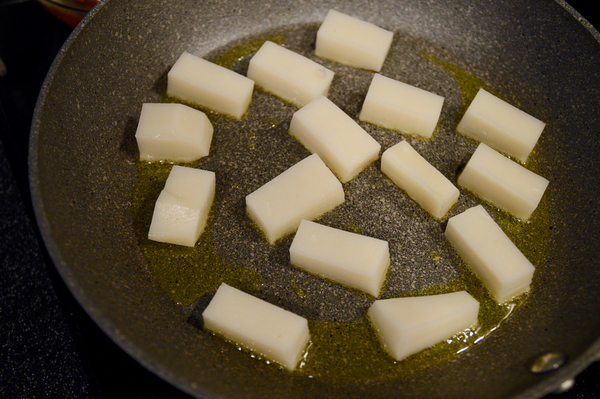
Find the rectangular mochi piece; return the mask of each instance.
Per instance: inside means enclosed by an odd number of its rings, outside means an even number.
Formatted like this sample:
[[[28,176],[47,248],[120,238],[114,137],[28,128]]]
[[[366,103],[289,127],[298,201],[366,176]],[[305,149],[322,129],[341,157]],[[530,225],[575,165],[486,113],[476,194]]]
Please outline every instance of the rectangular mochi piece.
[[[231,70],[186,52],[184,51],[168,73],[167,95],[179,98],[240,120],[247,111],[251,101],[254,85],[254,81]]]
[[[532,213],[537,207],[548,185],[549,181],[499,153],[481,142],[459,177],[457,182],[459,186],[470,191],[482,199],[488,201],[502,209],[523,220],[529,219]]]
[[[457,201],[459,196],[459,190],[440,172],[426,160],[406,141],[401,142],[389,148],[383,153],[381,161],[381,171],[391,179],[397,186],[403,190],[424,209],[437,219],[442,219]]]
[[[515,158],[524,163],[533,149],[545,127],[545,123],[519,109],[481,88],[469,106],[465,114],[456,128],[457,132],[478,141],[483,142],[497,150]]]
[[[393,32],[385,30],[373,24],[339,12],[335,10],[330,10],[319,29],[317,33],[315,52],[316,56],[354,67],[376,71],[380,71],[389,51],[393,37]]]
[[[428,296],[396,298],[375,301],[368,311],[368,315],[377,331],[387,351],[398,361],[447,339],[477,323],[480,303],[464,290],[452,293]]]
[[[303,219],[313,220],[344,202],[345,198],[343,188],[340,182],[337,178],[324,163],[317,154],[313,154],[294,165],[247,196],[246,203],[247,213],[265,235],[269,243],[273,244],[279,239],[297,229]]]
[[[215,172],[175,165],[172,169],[162,190],[156,202],[148,235],[150,240],[193,247],[204,230],[213,201],[215,192],[216,179]]]
[[[205,329],[212,331],[267,358],[280,364],[290,370],[295,370],[307,346],[309,339],[309,331],[307,319],[223,283],[218,289],[215,295],[202,315]]]
[[[358,119],[388,129],[396,130],[408,135],[414,135],[426,138],[431,138],[438,123],[444,101],[444,97],[387,77],[379,74],[375,74],[370,85]]]
[[[313,153],[317,153],[325,163],[338,177],[344,183],[352,179],[379,157],[380,144],[374,139],[350,117],[325,96],[320,96],[295,112],[290,123],[289,133]]]
[[[290,246],[290,264],[312,273],[350,287],[364,291],[375,297],[379,296],[390,263],[388,242],[378,239],[322,225],[303,219]]]
[[[247,73],[247,77],[255,81],[257,85],[266,91],[298,107],[302,107],[321,95],[327,95],[334,75],[332,71],[305,57],[270,41],[266,41],[250,61]]]
[[[140,154],[140,159],[148,161],[160,160],[186,162],[194,161],[208,155],[213,134],[213,127],[207,116],[200,111],[182,104],[166,103],[143,103],[135,138],[137,142]]]
[[[525,257],[485,210],[483,206],[479,205],[449,219],[445,231],[445,235],[458,253],[486,286],[498,303],[502,303],[521,293],[528,291],[535,269],[529,260]]]

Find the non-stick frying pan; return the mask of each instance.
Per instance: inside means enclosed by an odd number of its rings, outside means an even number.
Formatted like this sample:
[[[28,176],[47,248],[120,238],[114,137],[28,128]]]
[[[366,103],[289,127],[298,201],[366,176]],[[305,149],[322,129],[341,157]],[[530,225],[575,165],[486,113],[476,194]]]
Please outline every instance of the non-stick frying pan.
[[[531,398],[551,392],[598,357],[600,346],[599,256],[600,130],[600,35],[560,1],[302,1],[111,1],[101,4],[76,30],[58,56],[44,84],[34,116],[30,153],[30,181],[37,219],[49,253],[69,288],[99,326],[132,357],[172,384],[197,397],[500,397]],[[179,267],[160,258],[187,257],[181,250],[166,246],[155,252],[144,235],[149,213],[171,164],[140,164],[134,136],[142,103],[165,101],[166,74],[183,50],[215,60],[243,74],[257,43],[269,37],[322,63],[337,72],[329,97],[356,120],[372,73],[313,58],[316,29],[330,8],[350,14],[394,32],[394,43],[381,73],[442,95],[446,100],[435,138],[427,142],[369,125],[362,125],[386,148],[405,138],[453,182],[476,145],[453,131],[474,87],[483,86],[547,123],[530,165],[551,181],[543,204],[546,230],[537,248],[533,237],[521,236],[540,253],[531,293],[497,328],[463,353],[393,378],[312,378],[302,373],[287,373],[263,360],[256,359],[202,330],[200,313],[220,279],[196,280],[195,273],[174,275],[160,267]],[[216,171],[219,182],[210,231],[210,255],[202,267],[225,265],[221,280],[237,283],[248,291],[319,322],[349,323],[358,320],[372,299],[288,267],[286,250],[290,237],[274,246],[267,245],[244,214],[243,196],[309,154],[286,133],[294,107],[257,89],[249,113],[239,122],[208,113],[216,128],[210,156],[192,165]],[[322,222],[391,239],[393,263],[384,296],[415,294],[450,282],[464,272],[442,236],[444,224],[427,217],[422,210],[380,175],[378,161],[345,186],[346,205],[324,217]],[[480,202],[464,192],[454,214]],[[543,366],[554,371],[535,373],[541,359],[551,359]],[[172,289],[187,284],[187,291]]]

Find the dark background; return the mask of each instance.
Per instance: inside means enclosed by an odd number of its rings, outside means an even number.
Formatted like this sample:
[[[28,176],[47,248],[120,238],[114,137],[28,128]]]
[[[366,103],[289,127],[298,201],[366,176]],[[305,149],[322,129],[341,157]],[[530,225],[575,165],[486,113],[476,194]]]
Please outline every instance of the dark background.
[[[0,398],[110,398],[117,397],[140,398],[189,398],[142,367],[119,348],[96,326],[73,298],[49,260],[37,232],[30,201],[27,174],[28,135],[38,93],[54,57],[71,32],[71,28],[54,17],[35,0],[0,0]],[[577,377],[574,387],[565,393],[549,395],[548,399],[600,399],[600,362],[596,362]],[[583,0],[569,2],[596,27],[600,29],[600,13],[596,9],[597,1]]]

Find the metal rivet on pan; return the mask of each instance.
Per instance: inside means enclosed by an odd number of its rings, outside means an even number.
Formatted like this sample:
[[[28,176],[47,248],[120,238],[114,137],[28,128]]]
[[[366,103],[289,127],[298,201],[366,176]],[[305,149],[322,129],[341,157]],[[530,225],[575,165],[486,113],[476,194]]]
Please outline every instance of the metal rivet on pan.
[[[530,369],[531,373],[540,374],[550,372],[555,370],[559,368],[566,363],[567,357],[565,354],[557,353],[548,353],[539,357],[531,364]]]
[[[559,394],[564,393],[571,389],[574,385],[575,383],[575,379],[571,378],[563,382],[556,390],[551,393],[555,394]]]

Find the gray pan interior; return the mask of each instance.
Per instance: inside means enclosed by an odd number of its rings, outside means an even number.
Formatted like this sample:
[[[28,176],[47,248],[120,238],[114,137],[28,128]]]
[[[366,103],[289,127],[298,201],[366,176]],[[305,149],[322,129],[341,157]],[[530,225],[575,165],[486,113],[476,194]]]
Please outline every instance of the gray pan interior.
[[[42,89],[32,127],[30,155],[30,182],[39,226],[56,267],[80,303],[104,331],[139,362],[172,384],[197,397],[540,397],[593,361],[600,351],[600,261],[598,194],[600,190],[600,46],[597,33],[561,2],[509,0],[481,1],[254,1],[113,1],[99,5],[76,31],[59,54]],[[432,142],[410,141],[453,182],[458,168],[476,146],[453,132],[462,108],[459,86],[449,72],[422,57],[425,52],[456,66],[489,85],[511,103],[548,123],[536,149],[543,173],[551,182],[547,195],[552,230],[547,258],[536,272],[535,285],[526,302],[492,334],[454,360],[398,380],[375,382],[335,382],[288,374],[221,344],[198,328],[194,306],[178,306],[163,293],[151,275],[134,228],[132,194],[138,177],[135,131],[142,102],[159,102],[166,88],[166,73],[183,50],[209,59],[256,37],[284,33],[288,47],[310,57],[319,23],[331,7],[394,31],[395,37],[383,74],[443,95],[446,99],[437,135]],[[197,165],[217,172],[221,181],[212,232],[216,250],[224,257],[258,271],[265,281],[261,296],[311,318],[352,320],[369,305],[369,300],[332,285],[321,298],[298,299],[288,285],[291,278],[302,283],[309,295],[322,283],[293,269],[275,266],[285,263],[287,241],[273,248],[265,244],[244,217],[243,196],[309,154],[286,134],[293,107],[257,91],[250,112],[241,123],[211,116],[214,124],[213,155]],[[346,213],[363,211],[362,230],[378,237],[401,229],[409,241],[442,236],[443,224],[425,218],[411,231],[409,218],[422,211],[400,193],[383,195],[381,207],[371,204],[367,187],[389,188],[390,182],[380,183],[378,161],[345,187],[349,205],[324,219],[331,225],[347,223]],[[393,290],[415,290],[453,277],[457,266],[445,252],[438,275],[419,265],[423,253],[406,250],[393,252],[410,272],[408,277],[390,277],[388,297]],[[329,97],[356,119],[372,74],[318,59],[337,73]],[[549,351],[568,355],[567,365],[552,373],[537,376],[528,371],[532,361]],[[362,125],[386,148],[403,138],[372,126]],[[464,193],[454,214],[478,202]],[[249,59],[248,54],[232,67],[244,74]],[[248,150],[249,140],[255,140],[252,151]],[[325,301],[332,306],[318,308]]]

